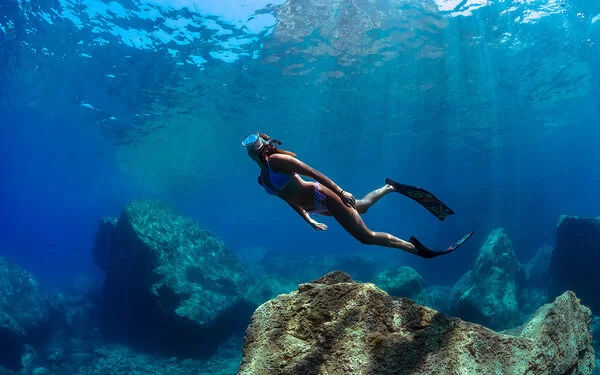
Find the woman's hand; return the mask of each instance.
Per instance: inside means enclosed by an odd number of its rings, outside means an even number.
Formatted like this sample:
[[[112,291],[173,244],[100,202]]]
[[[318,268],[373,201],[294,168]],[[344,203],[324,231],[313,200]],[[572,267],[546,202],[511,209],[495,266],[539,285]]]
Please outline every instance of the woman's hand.
[[[344,191],[342,191],[339,195],[343,203],[350,207],[355,208],[356,208],[356,202],[355,198],[351,193]]]
[[[328,229],[327,225],[318,222],[314,220],[312,220],[311,223],[312,227],[316,230],[320,231],[324,231]]]

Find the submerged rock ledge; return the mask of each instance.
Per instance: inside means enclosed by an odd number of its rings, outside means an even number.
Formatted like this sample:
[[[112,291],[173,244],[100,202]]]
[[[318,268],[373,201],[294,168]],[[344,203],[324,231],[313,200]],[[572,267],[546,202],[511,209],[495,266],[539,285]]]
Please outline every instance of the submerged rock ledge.
[[[591,374],[594,367],[594,355],[590,325],[591,314],[589,309],[581,304],[573,292],[567,292],[559,296],[553,303],[542,306],[525,325],[512,330],[498,333],[480,325],[449,317],[404,298],[394,298],[370,283],[356,283],[347,275],[341,272],[332,272],[311,283],[301,284],[296,292],[279,296],[261,305],[255,312],[246,333],[239,375],[282,374],[290,375],[345,374],[523,374],[531,375],[548,374]]]

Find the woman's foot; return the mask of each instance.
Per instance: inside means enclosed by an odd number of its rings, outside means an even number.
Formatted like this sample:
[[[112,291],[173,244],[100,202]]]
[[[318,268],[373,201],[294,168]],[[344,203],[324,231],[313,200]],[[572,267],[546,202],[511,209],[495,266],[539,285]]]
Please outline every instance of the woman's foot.
[[[449,248],[445,250],[439,251],[430,250],[420,243],[418,239],[414,237],[410,237],[409,242],[413,244],[416,250],[416,255],[417,255],[423,258],[428,259],[447,254],[457,249],[455,248]]]
[[[414,245],[416,251],[416,255],[428,259],[436,257],[442,255],[448,254],[454,251],[464,244],[468,239],[472,236],[473,232],[470,232],[460,238],[453,244],[445,250],[438,251],[429,249],[422,244],[418,239],[413,236],[411,236],[408,242]]]
[[[386,178],[385,183],[385,187],[388,187],[392,190],[390,191],[398,192],[401,185],[401,184],[395,181],[390,178]]]

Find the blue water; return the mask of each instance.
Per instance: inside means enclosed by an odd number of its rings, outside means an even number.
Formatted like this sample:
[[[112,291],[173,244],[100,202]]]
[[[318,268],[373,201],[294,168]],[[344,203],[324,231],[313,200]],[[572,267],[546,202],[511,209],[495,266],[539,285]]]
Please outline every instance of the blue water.
[[[132,199],[164,200],[225,241],[229,248],[268,247],[294,259],[308,255],[377,253],[418,270],[430,284],[452,284],[473,265],[478,249],[492,229],[506,228],[520,261],[528,261],[542,244],[554,244],[556,223],[562,214],[594,217],[600,215],[600,154],[597,150],[600,133],[600,3],[596,1],[537,1],[526,4],[496,1],[413,1],[379,4],[380,17],[359,0],[330,14],[311,2],[296,14],[299,24],[292,28],[283,15],[252,2],[237,5],[212,2],[100,1],[6,1],[0,9],[0,118],[1,192],[0,255],[13,259],[49,287],[70,283],[75,276],[84,273],[100,284],[104,275],[92,260],[91,247],[100,218],[117,216]],[[282,147],[296,152],[300,159],[331,177],[337,184],[359,197],[382,185],[386,177],[431,190],[457,213],[441,223],[415,203],[396,194],[385,197],[364,216],[368,227],[404,238],[414,235],[433,248],[443,248],[468,231],[476,232],[472,239],[453,255],[428,261],[395,250],[361,245],[330,218],[321,219],[330,229],[317,233],[283,202],[268,195],[255,183],[258,170],[239,143],[251,131],[262,131],[284,142]],[[320,24],[319,11],[332,18]]]
[[[136,48],[122,36],[80,29],[70,20],[69,3],[64,1],[58,18],[49,4],[30,2],[22,10],[38,16],[25,20],[16,3],[3,7],[3,84],[5,97],[2,108],[2,251],[47,280],[65,280],[76,274],[94,272],[89,250],[96,223],[102,217],[115,215],[131,199],[154,197],[166,200],[224,239],[231,248],[259,245],[272,247],[290,254],[387,251],[360,245],[331,221],[327,233],[312,232],[285,204],[268,196],[254,183],[257,171],[238,143],[248,131],[261,130],[278,138],[306,162],[332,177],[339,185],[359,196],[378,186],[388,177],[427,188],[446,201],[458,214],[442,224],[409,200],[388,196],[365,216],[370,227],[403,236],[417,235],[432,246],[440,246],[472,229],[477,233],[470,246],[450,258],[426,262],[401,254],[390,253],[440,281],[452,281],[469,267],[477,247],[492,228],[506,227],[524,261],[542,244],[552,242],[558,214],[597,216],[600,206],[596,191],[600,178],[596,151],[599,92],[597,39],[600,25],[590,3],[533,4],[531,10],[523,6],[511,11],[512,23],[502,11],[511,8],[501,4],[480,8],[463,5],[469,15],[434,16],[439,30],[424,27],[431,6],[409,19],[421,28],[406,46],[400,43],[396,48],[406,50],[387,63],[370,66],[367,60],[349,67],[337,66],[346,76],[315,83],[321,72],[336,69],[331,57],[323,56],[323,63],[313,62],[309,74],[294,76],[281,74],[282,63],[272,64],[243,55],[231,63],[214,58],[199,67],[187,62],[175,66],[163,48],[177,48],[173,40],[150,48]],[[89,1],[79,17],[95,16],[99,27],[111,28],[111,18],[142,30],[151,29],[140,19],[90,11],[105,3]],[[160,159],[143,162],[144,155],[131,144],[146,141],[155,131]],[[202,41],[202,32],[192,42],[202,59],[217,49],[213,40]],[[268,57],[286,46],[263,37],[272,47],[250,45],[247,49]],[[140,153],[134,167],[119,165],[120,152]],[[540,19],[519,23],[514,21],[537,8],[548,11]],[[442,45],[444,52],[419,62],[408,59]],[[160,117],[163,109],[185,112],[188,118]],[[146,123],[137,115],[145,111],[153,114]],[[52,23],[45,22],[41,14],[52,14]],[[166,106],[150,109],[149,100]],[[407,33],[408,26],[399,24],[398,33]],[[234,28],[233,35],[240,39],[245,33]],[[430,84],[433,88],[419,92],[417,88]],[[372,72],[350,76],[361,69]],[[415,42],[420,36],[431,44]],[[41,54],[41,47],[56,55]],[[173,132],[156,130],[157,124]],[[101,37],[112,44],[96,42]]]
[[[330,229],[326,233],[315,232],[282,203],[267,196],[255,182],[253,164],[245,159],[243,150],[232,149],[241,153],[239,167],[223,178],[228,182],[209,186],[201,184],[190,186],[188,191],[173,194],[148,192],[141,182],[120,171],[96,153],[96,139],[76,124],[46,122],[43,116],[33,113],[6,114],[2,135],[3,184],[2,204],[3,226],[2,251],[47,281],[69,281],[75,274],[95,272],[90,250],[99,217],[116,216],[131,199],[160,198],[169,201],[221,237],[233,248],[260,244],[296,255],[300,253],[365,252],[382,251],[415,265],[423,273],[439,274],[443,281],[451,280],[469,268],[477,246],[468,246],[452,257],[431,261],[421,261],[383,249],[360,246],[330,219],[324,219]],[[582,129],[577,135],[565,129],[541,139],[539,146],[506,150],[466,170],[461,170],[460,162],[448,163],[424,154],[431,164],[423,171],[417,166],[405,166],[404,172],[388,174],[406,181],[425,181],[422,186],[439,186],[434,190],[439,197],[449,197],[457,214],[441,224],[412,201],[393,196],[384,197],[365,217],[369,226],[401,235],[418,235],[429,243],[442,245],[467,230],[478,232],[472,242],[482,242],[489,230],[501,226],[508,230],[519,251],[518,255],[526,261],[542,243],[552,243],[558,214],[596,216],[599,204],[595,189],[600,183],[597,167],[600,158],[595,151],[594,129]],[[358,177],[336,169],[337,160],[330,163],[309,155],[324,173],[330,173],[341,186],[357,186],[349,190],[359,196],[381,182],[382,173],[374,173],[364,160],[364,181],[356,181]],[[447,186],[435,184],[439,174],[446,177]],[[255,220],[255,214],[261,210],[264,220]],[[390,170],[398,170],[398,166],[388,165]]]

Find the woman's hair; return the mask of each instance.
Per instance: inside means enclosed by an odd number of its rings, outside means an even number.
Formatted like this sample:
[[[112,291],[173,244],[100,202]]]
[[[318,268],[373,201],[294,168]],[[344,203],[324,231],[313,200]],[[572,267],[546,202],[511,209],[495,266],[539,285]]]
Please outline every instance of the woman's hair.
[[[261,158],[265,159],[267,157],[277,153],[282,154],[288,155],[296,158],[296,154],[290,151],[285,150],[281,149],[276,146],[281,144],[281,142],[277,140],[273,140],[265,145],[260,152]],[[267,134],[259,133],[260,137],[267,141],[271,139]]]

